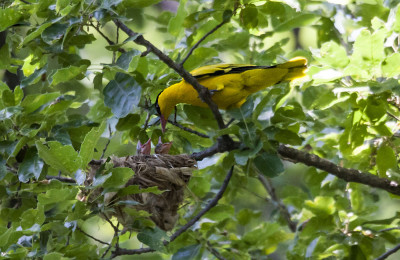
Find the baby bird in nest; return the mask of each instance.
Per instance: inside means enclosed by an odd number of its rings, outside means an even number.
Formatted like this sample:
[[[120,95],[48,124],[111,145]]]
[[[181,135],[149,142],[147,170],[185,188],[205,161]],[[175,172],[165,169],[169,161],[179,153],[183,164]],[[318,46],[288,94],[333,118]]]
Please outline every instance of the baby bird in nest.
[[[158,143],[155,148],[155,154],[168,154],[171,148],[173,142],[172,141],[170,142],[162,143],[161,137],[159,137],[159,139]]]
[[[149,139],[146,143],[142,145],[139,139],[139,142],[138,140],[137,147],[137,155],[150,155],[151,147],[151,139]]]

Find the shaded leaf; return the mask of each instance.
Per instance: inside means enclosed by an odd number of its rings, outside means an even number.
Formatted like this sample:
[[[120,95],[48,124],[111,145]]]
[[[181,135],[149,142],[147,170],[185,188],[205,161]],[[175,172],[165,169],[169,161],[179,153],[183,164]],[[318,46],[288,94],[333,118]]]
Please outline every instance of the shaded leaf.
[[[37,181],[38,180],[42,171],[43,165],[43,161],[39,159],[38,152],[34,147],[30,147],[26,153],[24,160],[20,165],[18,169],[18,177],[20,181],[25,183],[29,181],[30,178],[35,177]]]
[[[268,177],[275,177],[277,176],[284,171],[284,168],[281,160],[277,154],[272,154],[265,152],[263,152],[257,156],[254,160],[254,165],[258,168],[259,172]]]
[[[72,146],[67,145],[63,146],[61,143],[54,141],[47,142],[46,145],[42,144],[40,141],[36,141],[36,146],[40,156],[45,162],[56,170],[60,170],[66,173],[70,174],[75,172],[82,164],[82,160]]]
[[[141,87],[136,80],[132,77],[126,74],[121,73],[117,73],[115,79],[110,81],[106,86],[103,91],[104,96],[104,102],[106,106],[110,107],[114,115],[120,118],[125,117],[133,108],[133,107],[138,105],[140,99],[141,91]]]

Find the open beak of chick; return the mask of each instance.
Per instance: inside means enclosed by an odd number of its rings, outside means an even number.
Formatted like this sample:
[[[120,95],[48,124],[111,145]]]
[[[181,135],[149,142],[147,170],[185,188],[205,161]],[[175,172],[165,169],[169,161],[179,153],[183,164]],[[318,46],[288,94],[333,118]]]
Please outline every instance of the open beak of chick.
[[[161,137],[159,137],[159,139],[158,143],[155,148],[155,153],[158,154],[168,154],[171,148],[173,142],[172,141],[170,142],[162,143]]]
[[[142,145],[140,141],[138,141],[137,148],[137,155],[150,155],[151,149],[151,139],[149,139],[146,143]]]

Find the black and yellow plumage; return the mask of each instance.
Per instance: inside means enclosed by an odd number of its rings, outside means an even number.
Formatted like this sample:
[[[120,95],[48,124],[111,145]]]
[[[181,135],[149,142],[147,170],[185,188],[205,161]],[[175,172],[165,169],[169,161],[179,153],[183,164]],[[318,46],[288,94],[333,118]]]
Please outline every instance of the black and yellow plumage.
[[[272,66],[261,66],[241,64],[224,64],[212,65],[201,67],[190,72],[199,82],[200,84],[213,91],[212,99],[220,109],[226,109],[240,107],[246,100],[249,95],[270,86],[283,82],[290,81],[294,79],[304,77],[307,66],[307,60],[302,57],[298,57],[292,59],[285,63]],[[167,119],[172,112],[176,104],[183,103],[201,107],[208,107],[205,103],[200,100],[198,93],[191,85],[184,80],[167,88],[158,95],[156,102],[156,108],[161,118],[163,130],[164,130]]]

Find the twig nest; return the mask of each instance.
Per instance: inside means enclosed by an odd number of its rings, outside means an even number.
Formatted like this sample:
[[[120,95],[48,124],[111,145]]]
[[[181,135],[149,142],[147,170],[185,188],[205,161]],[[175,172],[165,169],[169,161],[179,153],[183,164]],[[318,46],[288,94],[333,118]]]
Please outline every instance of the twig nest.
[[[178,209],[184,198],[184,191],[187,184],[190,179],[192,170],[196,168],[196,161],[187,155],[145,155],[122,157],[111,157],[111,162],[114,168],[119,167],[129,167],[136,173],[121,188],[125,188],[133,185],[137,185],[141,191],[156,186],[163,193],[159,194],[148,192],[136,193],[123,196],[119,196],[117,192],[106,192],[101,188],[89,189],[95,178],[98,178],[101,170],[102,165],[106,163],[105,159],[98,161],[92,161],[90,164],[91,167],[85,183],[90,192],[85,192],[87,201],[99,207],[105,207],[104,214],[108,217],[115,216],[124,227],[124,231],[131,230],[135,227],[135,221],[142,217],[150,218],[157,226],[164,230],[171,230],[175,225],[178,218]],[[144,211],[150,214],[139,214]]]

